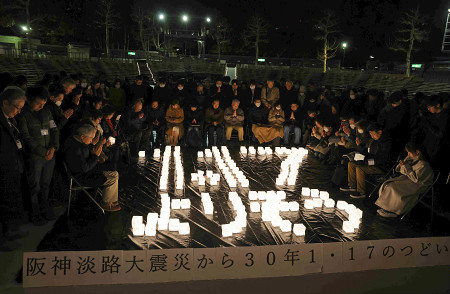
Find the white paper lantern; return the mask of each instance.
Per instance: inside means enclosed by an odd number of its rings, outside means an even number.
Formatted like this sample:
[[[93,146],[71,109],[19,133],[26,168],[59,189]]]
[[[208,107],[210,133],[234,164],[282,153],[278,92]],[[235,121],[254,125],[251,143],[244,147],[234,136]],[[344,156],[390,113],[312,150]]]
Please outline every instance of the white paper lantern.
[[[157,224],[158,230],[168,230],[169,218],[158,218]]]
[[[258,191],[258,200],[263,201],[265,201],[267,199],[266,192],[264,191]]]
[[[322,199],[318,198],[313,198],[312,201],[313,199],[313,203],[314,207],[322,207],[323,201]]]
[[[134,236],[143,236],[145,232],[145,226],[142,222],[142,224],[135,224],[137,225],[132,227],[132,232]]]
[[[132,219],[132,227],[139,226],[142,224],[143,224],[143,216],[133,216]]]
[[[285,201],[281,201],[280,206],[280,211],[285,212],[289,211],[289,203]]]
[[[325,207],[329,208],[333,208],[335,205],[335,201],[333,199],[327,198],[329,199],[324,200],[324,203]]]
[[[289,210],[293,212],[298,211],[299,211],[299,203],[295,201],[292,201],[288,203],[289,209]]]
[[[179,199],[172,199],[171,202],[171,209],[180,209],[181,207],[181,200]]]
[[[240,233],[242,231],[242,227],[238,222],[234,221],[232,221],[231,223],[230,221],[231,230],[233,234]]]
[[[353,233],[355,229],[353,224],[349,221],[344,221],[343,224],[343,230],[347,233]]]
[[[306,199],[304,202],[304,207],[307,209],[313,209],[314,207],[314,203],[312,199]]]
[[[281,224],[280,228],[282,232],[291,232],[292,228],[292,224],[291,221],[287,220],[283,220]]]
[[[213,174],[213,171],[211,170],[207,170],[206,172],[206,176],[209,178],[211,178]]]
[[[223,224],[221,225],[222,229],[222,237],[228,237],[232,236],[232,229],[230,224]]]
[[[257,202],[250,202],[250,211],[253,212],[260,212],[261,210],[260,204]]]
[[[285,178],[277,178],[276,180],[276,184],[277,186],[281,186],[284,185],[285,181],[286,181]]]
[[[244,188],[248,188],[249,186],[249,181],[245,179],[246,180],[243,180],[239,183],[241,183],[241,187]]]
[[[277,215],[279,216],[274,216],[272,220],[271,221],[272,226],[277,227],[281,227],[282,223],[283,220],[281,216]]]
[[[158,217],[158,213],[148,213],[147,218],[147,224],[150,223],[154,223],[156,224]]]
[[[153,224],[151,225],[147,224],[145,227],[145,236],[149,236],[152,237],[156,236],[156,222],[153,226]]]
[[[180,204],[181,209],[189,209],[191,205],[191,203],[190,199],[181,199]]]
[[[276,193],[279,198],[279,199],[283,200],[286,199],[286,192],[284,191],[277,191]]]
[[[339,200],[338,202],[337,200],[337,204],[336,207],[341,210],[345,210],[347,208],[348,204],[346,201]]]
[[[297,236],[304,236],[306,231],[306,227],[302,224],[294,224],[293,229],[293,233]]]
[[[203,176],[199,178],[198,183],[199,186],[204,186],[205,184],[205,179]]]
[[[311,197],[315,197],[313,198],[319,197],[319,190],[317,189],[313,189],[309,190],[311,191]]]
[[[179,234],[182,235],[189,235],[190,233],[190,224],[187,222],[183,222],[185,223],[180,223],[179,226]]]
[[[326,191],[320,191],[319,196],[322,200],[330,199],[329,198],[329,193]]]
[[[169,219],[169,231],[179,231],[179,227],[180,223],[179,219]]]
[[[249,191],[249,192],[248,196],[250,201],[256,201],[258,198],[258,192],[256,191]]]
[[[191,182],[199,181],[198,180],[198,174],[196,173],[191,173]]]
[[[138,155],[139,155],[140,158],[144,158],[146,155],[145,151],[139,151]]]
[[[204,208],[204,211],[206,215],[212,215],[213,213],[213,206],[212,202],[207,202],[209,203],[205,203],[203,204]]]

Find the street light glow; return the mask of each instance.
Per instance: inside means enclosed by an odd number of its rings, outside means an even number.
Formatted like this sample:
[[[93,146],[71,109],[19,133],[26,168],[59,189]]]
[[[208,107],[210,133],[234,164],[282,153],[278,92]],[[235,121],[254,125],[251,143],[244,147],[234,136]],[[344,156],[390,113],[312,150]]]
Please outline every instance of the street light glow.
[[[345,49],[347,47],[347,43],[345,41],[342,45],[343,48]]]
[[[22,30],[24,31],[28,31],[28,28],[25,26],[21,26]]]
[[[183,15],[182,18],[183,22],[187,22],[188,20],[188,16],[187,15]]]
[[[164,14],[159,14],[159,20],[164,20],[165,17]]]
[[[209,17],[207,17],[206,20],[208,23],[211,22],[211,18]]]

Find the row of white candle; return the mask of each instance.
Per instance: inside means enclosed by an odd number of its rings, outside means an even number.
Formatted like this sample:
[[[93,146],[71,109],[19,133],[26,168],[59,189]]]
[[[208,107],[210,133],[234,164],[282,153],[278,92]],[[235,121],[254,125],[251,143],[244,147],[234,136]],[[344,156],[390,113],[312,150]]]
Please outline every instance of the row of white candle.
[[[281,186],[286,183],[290,186],[294,186],[298,175],[298,171],[301,163],[304,157],[307,153],[306,149],[300,148],[292,148],[292,150],[287,149],[284,147],[277,147],[276,153],[280,155],[287,153],[289,153],[287,158],[282,161],[281,164],[280,174],[278,176],[276,180],[276,185]]]
[[[175,146],[174,156],[175,166],[175,181],[176,189],[179,190],[183,189],[184,181],[184,171],[182,163],[180,151],[175,147],[179,147],[180,146]]]
[[[327,208],[334,208],[336,204],[336,208],[347,213],[348,215],[348,221],[343,221],[343,230],[348,233],[353,233],[359,226],[361,221],[362,215],[362,210],[358,209],[355,205],[349,204],[345,201],[340,200],[336,203],[333,199],[329,198],[329,193],[326,191],[320,191],[317,189],[311,189],[307,187],[302,187],[302,196],[311,197],[313,199],[305,199],[304,203],[304,207],[307,209],[321,208],[323,205]]]
[[[230,188],[237,188],[237,182],[244,188],[248,188],[249,182],[243,172],[239,169],[234,161],[230,156],[228,149],[225,145],[221,147],[222,155],[221,157],[219,150],[213,150],[214,156],[219,168],[222,172]]]
[[[160,180],[159,186],[160,190],[164,190],[163,191],[167,190],[167,185],[169,173],[169,164],[171,156],[171,150],[170,146],[166,146],[166,148],[163,155],[163,164],[162,164]]]
[[[207,215],[212,215],[214,210],[213,204],[209,193],[201,193],[201,198],[204,210],[204,213]]]
[[[232,203],[233,209],[236,213],[236,218],[228,224],[221,224],[222,232],[222,237],[229,237],[233,235],[231,234],[241,233],[244,227],[245,228],[247,223],[246,219],[247,217],[247,213],[241,199],[236,192],[229,192],[229,199]]]
[[[205,177],[205,172],[201,170],[198,170],[197,173],[191,173],[191,182],[198,182],[196,183],[200,186],[204,186],[206,184],[206,180],[207,178],[209,181],[210,185],[214,186],[218,184],[220,180],[220,174],[216,173],[212,172],[214,171],[208,170],[206,172],[206,178]]]

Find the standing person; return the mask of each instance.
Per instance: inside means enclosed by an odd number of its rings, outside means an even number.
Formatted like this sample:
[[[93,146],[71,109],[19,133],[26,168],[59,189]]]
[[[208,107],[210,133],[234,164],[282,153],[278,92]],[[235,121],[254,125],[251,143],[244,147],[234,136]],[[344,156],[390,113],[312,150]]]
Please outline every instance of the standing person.
[[[138,75],[135,79],[135,83],[133,83],[130,87],[129,91],[130,89],[129,103],[127,104],[131,104],[130,102],[134,101],[137,99],[143,99],[143,105],[147,105],[149,101],[148,89],[146,85],[143,82],[144,79],[142,75]]]
[[[419,147],[410,142],[406,145],[405,149],[408,155],[404,160],[401,160],[394,170],[402,175],[396,177],[392,177],[383,183],[379,190],[379,197],[375,203],[379,207],[378,214],[384,217],[396,217],[403,214],[411,208],[416,202],[420,194],[424,192],[427,187],[433,183],[433,171],[429,163],[425,160]]]
[[[167,108],[166,117],[167,126],[166,133],[170,139],[170,144],[173,146],[177,145],[179,140],[183,137],[184,131],[183,120],[184,122],[184,111],[180,106],[178,100],[174,99],[168,109]]]
[[[164,108],[170,104],[171,89],[168,86],[165,78],[160,78],[158,83],[154,89],[153,96],[153,101],[157,100],[161,108]]]
[[[24,142],[24,146],[26,154],[26,159],[31,197],[31,214],[30,218],[33,223],[39,225],[45,223],[46,221],[55,219],[55,215],[53,211],[49,206],[48,200],[49,186],[52,179],[55,163],[54,153],[59,147],[59,132],[51,114],[44,106],[48,99],[48,93],[43,87],[27,88],[28,102],[18,118],[18,126]]]
[[[122,87],[122,83],[119,79],[115,79],[114,84],[113,82],[113,87],[109,89],[108,94],[108,98],[113,107],[121,112],[125,107],[126,103],[126,95],[125,91]]]
[[[17,230],[20,222],[24,214],[21,189],[21,176],[24,170],[24,164],[22,154],[23,147],[20,139],[15,116],[19,114],[24,106],[26,100],[25,93],[19,87],[10,87],[0,94],[1,107],[2,113],[0,116],[0,224],[2,227],[3,236],[6,242],[0,242],[6,249],[9,241],[23,237],[27,234]]]
[[[132,105],[126,112],[124,116],[126,116],[120,121],[124,124],[123,127],[124,140],[129,140],[131,144],[130,148],[133,156],[137,156],[139,151],[148,149],[149,141],[149,132],[148,125],[144,124],[146,120],[146,115],[143,110],[143,103],[141,99],[137,99]]]
[[[235,98],[232,102],[231,107],[228,107],[224,112],[224,116],[226,131],[226,140],[229,141],[233,130],[237,130],[238,132],[239,141],[242,142],[244,139],[243,120],[244,122],[244,112],[241,107],[239,109],[240,101],[236,99]]]
[[[256,86],[256,82],[253,80],[251,80],[250,83],[249,87],[250,91],[250,103],[254,103],[256,99],[261,99],[261,88],[260,88]]]
[[[289,112],[292,103],[297,102],[298,98],[298,91],[293,88],[293,82],[289,80],[285,82],[285,86],[280,91],[280,102],[285,113]]]
[[[208,142],[208,146],[221,145],[223,140],[224,126],[223,124],[224,120],[224,113],[223,109],[218,106],[220,106],[220,102],[219,98],[215,98],[212,103],[212,106],[207,109],[205,113],[205,119],[207,135]],[[214,141],[214,131],[216,134],[217,142]]]
[[[273,108],[280,98],[280,92],[278,88],[274,86],[274,79],[270,77],[267,81],[267,86],[261,89],[261,100],[267,110],[268,113],[271,108]]]

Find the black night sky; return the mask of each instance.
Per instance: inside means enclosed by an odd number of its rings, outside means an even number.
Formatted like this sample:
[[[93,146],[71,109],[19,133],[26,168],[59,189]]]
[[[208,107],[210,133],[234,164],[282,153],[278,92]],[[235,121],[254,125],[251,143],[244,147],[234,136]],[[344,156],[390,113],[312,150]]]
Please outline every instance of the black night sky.
[[[382,61],[403,60],[403,54],[389,50],[387,45],[392,38],[392,33],[402,12],[419,5],[421,14],[428,18],[427,24],[430,32],[428,41],[419,45],[420,50],[414,53],[413,57],[416,61],[425,62],[436,56],[441,56],[440,49],[450,0],[441,0],[420,1],[416,0],[370,0],[302,1],[280,0],[276,1],[248,0],[215,1],[207,0],[187,1],[175,0],[156,1],[134,0],[115,0],[115,8],[120,14],[112,34],[112,47],[124,48],[125,40],[129,41],[127,49],[136,50],[140,47],[137,37],[137,26],[131,15],[133,3],[141,3],[156,14],[162,12],[169,16],[171,29],[181,25],[179,18],[184,12],[190,16],[189,29],[199,28],[198,20],[210,15],[213,21],[220,16],[226,19],[232,28],[232,45],[225,54],[254,55],[254,50],[243,46],[242,33],[252,14],[259,12],[270,26],[268,43],[262,45],[261,56],[315,58],[319,43],[313,39],[312,27],[317,19],[328,9],[334,11],[338,19],[340,31],[334,36],[341,42],[347,42],[346,61],[351,65],[362,65],[371,55]],[[46,21],[38,30],[41,35],[56,25],[61,32],[59,37],[49,41],[59,44],[72,42],[87,43],[96,48],[103,46],[104,31],[98,24],[98,0],[67,0],[63,1],[49,0],[32,0],[33,14],[42,14],[53,15],[53,22]],[[207,42],[206,53],[214,54],[215,43],[212,39]],[[20,22],[16,16],[16,25]],[[65,29],[69,31],[67,35]]]

